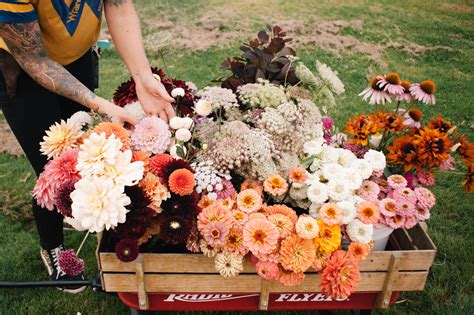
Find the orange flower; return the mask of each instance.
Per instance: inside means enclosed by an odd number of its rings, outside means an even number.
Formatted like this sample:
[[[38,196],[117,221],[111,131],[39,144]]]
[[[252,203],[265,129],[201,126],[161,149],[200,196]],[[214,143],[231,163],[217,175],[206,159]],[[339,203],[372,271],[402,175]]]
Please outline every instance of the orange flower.
[[[315,248],[311,240],[303,239],[299,238],[296,234],[284,239],[281,245],[280,252],[280,263],[286,270],[290,270],[296,272],[303,272],[307,270],[312,264],[315,258]]]
[[[339,225],[334,225],[330,226],[324,223],[322,220],[318,219],[319,230],[319,234],[313,241],[315,246],[321,251],[327,253],[331,253],[340,247],[341,241],[341,231]]]
[[[357,206],[357,212],[359,220],[366,224],[373,224],[377,223],[380,217],[380,212],[377,206],[374,202],[366,201],[364,201]]]
[[[349,253],[352,254],[357,261],[365,260],[370,252],[371,248],[369,244],[364,244],[357,242],[351,242],[348,249]]]
[[[424,127],[419,129],[419,133],[415,136],[413,143],[417,148],[418,158],[423,165],[429,168],[437,167],[444,161],[448,159],[450,151],[452,144],[450,140],[446,134],[442,133],[437,129],[431,129]]]
[[[286,270],[280,267],[280,271],[278,281],[284,285],[287,286],[296,286],[300,284],[304,281],[305,275],[303,272],[294,272]]]
[[[292,182],[302,184],[308,179],[308,174],[306,170],[302,167],[294,167],[289,170],[289,178]]]
[[[441,115],[438,114],[436,118],[428,121],[428,127],[431,129],[436,129],[440,131],[442,133],[447,133],[453,126],[453,124],[449,121],[444,120]]]
[[[315,258],[312,264],[312,266],[316,271],[320,271],[325,267],[326,263],[329,258],[331,254],[323,251],[320,251],[319,248],[316,252]]]
[[[266,216],[269,216],[273,214],[282,214],[286,216],[291,220],[293,224],[296,224],[298,217],[295,211],[285,205],[281,205],[277,204],[278,205],[266,206],[263,209],[263,210]]]
[[[250,179],[246,179],[241,185],[241,192],[242,190],[251,189],[255,190],[261,195],[263,195],[263,185],[259,182],[261,181]]]
[[[414,139],[408,135],[406,136],[402,136],[394,139],[393,145],[387,148],[389,152],[387,155],[387,159],[389,159],[392,163],[404,166],[405,173],[414,168],[421,169],[421,165],[418,159],[418,155],[417,148],[413,143]]]
[[[457,151],[459,154],[462,160],[466,166],[467,167],[471,169],[474,169],[474,142],[470,142],[466,136],[464,135],[463,135],[458,138],[457,142],[461,144],[460,145]]]
[[[292,221],[286,216],[282,214],[272,214],[267,217],[268,220],[274,224],[277,228],[279,232],[280,238],[285,238],[290,235],[293,231],[294,229],[294,225]]]
[[[160,182],[159,178],[151,173],[146,173],[145,177],[140,181],[139,185],[151,199],[153,203],[149,206],[157,212],[160,213],[162,212],[161,205],[162,201],[167,199],[171,196],[169,192],[165,185]]]
[[[149,168],[151,172],[157,176],[159,176],[160,173],[162,168],[163,167],[173,160],[173,159],[170,155],[166,154],[159,154],[155,155],[149,159]]]
[[[204,209],[211,205],[216,201],[213,200],[208,198],[207,195],[203,195],[198,204],[199,208]]]
[[[380,136],[379,130],[383,129],[380,124],[376,119],[371,119],[364,114],[360,114],[359,116],[356,115],[346,121],[346,133],[353,136],[353,137],[350,141],[351,144],[355,144],[363,146],[368,146],[369,136]]]
[[[131,144],[131,142],[130,138],[126,129],[117,124],[109,122],[101,122],[94,128],[93,132],[100,134],[103,132],[105,133],[107,138],[108,138],[113,134],[114,134],[116,138],[120,140],[122,142],[123,146],[120,150],[124,151],[130,148]]]
[[[274,174],[266,179],[264,182],[264,190],[274,196],[280,196],[287,192],[288,188],[288,184],[280,175]]]
[[[320,288],[323,293],[334,298],[345,299],[351,294],[352,294],[359,282],[360,278],[360,273],[356,259],[349,253],[347,253],[341,250],[338,250],[331,256],[321,274],[321,281]]]
[[[397,133],[401,132],[404,129],[408,127],[403,124],[404,120],[404,117],[393,113],[389,111],[380,111],[377,115],[373,114],[369,114],[369,119],[378,125],[381,129],[392,132]]]
[[[474,170],[471,168],[465,176],[465,178],[462,184],[463,187],[466,192],[474,192]]]
[[[132,162],[138,161],[142,161],[144,164],[145,170],[149,169],[148,168],[149,159],[149,155],[147,152],[141,151],[132,151]]]
[[[192,172],[186,169],[178,169],[173,172],[170,176],[168,182],[169,187],[172,192],[181,196],[189,195],[194,191],[195,181],[194,176]]]

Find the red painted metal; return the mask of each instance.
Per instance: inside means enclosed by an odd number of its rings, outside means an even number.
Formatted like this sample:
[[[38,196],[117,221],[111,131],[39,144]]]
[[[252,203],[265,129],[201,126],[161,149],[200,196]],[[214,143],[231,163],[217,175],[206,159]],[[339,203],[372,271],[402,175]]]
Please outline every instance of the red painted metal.
[[[259,308],[259,293],[250,294],[218,293],[179,293],[153,294],[148,294],[149,300],[149,310],[156,311],[257,311]],[[290,311],[305,310],[365,309],[375,309],[375,302],[378,292],[362,292],[352,294],[348,299],[342,300],[335,300],[325,296],[321,293],[284,293],[270,294],[268,310],[286,310]],[[117,293],[122,302],[129,307],[139,309],[137,293]],[[396,292],[392,294],[390,305],[394,304],[400,295]]]

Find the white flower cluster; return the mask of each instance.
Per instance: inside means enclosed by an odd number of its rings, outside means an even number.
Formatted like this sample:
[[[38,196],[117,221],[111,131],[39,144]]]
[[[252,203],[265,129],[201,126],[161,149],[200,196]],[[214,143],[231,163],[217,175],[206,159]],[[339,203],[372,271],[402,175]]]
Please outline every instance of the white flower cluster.
[[[224,178],[230,181],[231,177],[229,175],[223,174],[218,171],[213,165],[214,164],[211,160],[202,161],[196,162],[191,165],[195,173],[194,175],[196,182],[196,191],[199,193],[208,192],[208,196],[213,197],[215,190],[219,191],[223,189],[222,185],[219,185]]]
[[[197,97],[210,103],[213,111],[217,111],[220,108],[227,110],[234,107],[239,107],[238,103],[237,98],[233,92],[229,89],[217,87],[206,87],[197,93]]]
[[[244,85],[239,87],[237,90],[239,96],[239,100],[245,105],[255,108],[255,107],[262,108],[272,107],[274,108],[288,101],[286,95],[285,91],[283,87],[272,84],[267,81],[260,80],[259,83],[249,84]]]
[[[376,151],[370,150],[366,153],[363,159],[359,159],[349,150],[327,146],[322,139],[307,141],[304,145],[304,152],[312,159],[309,177],[305,184],[307,187],[306,195],[294,193],[290,192],[290,197],[296,200],[306,197],[311,203],[310,212],[312,216],[317,217],[320,207],[328,202],[336,203],[342,212],[342,224],[350,224],[356,217],[356,211],[357,203],[361,201],[361,198],[357,196],[355,192],[362,184],[363,180],[367,179],[375,172],[381,172],[385,167],[385,156]],[[364,229],[369,235],[364,235],[370,239],[373,227],[368,227],[361,222],[357,224],[357,229]],[[351,239],[365,242],[366,238],[358,237],[354,234],[354,239],[351,235]]]
[[[342,82],[339,78],[337,74],[329,67],[325,64],[323,64],[318,61],[316,61],[316,67],[319,74],[321,78],[325,83],[335,94],[339,95],[345,92],[344,84]]]
[[[124,192],[126,186],[136,185],[142,178],[144,173],[144,165],[142,161],[132,162],[132,150],[122,150],[123,143],[113,135],[107,138],[105,134],[92,133],[79,148],[78,161],[76,167],[82,178],[75,184],[75,190],[71,193],[72,205],[72,216],[82,227],[92,232],[98,232],[115,227],[126,220],[127,206],[131,202]]]

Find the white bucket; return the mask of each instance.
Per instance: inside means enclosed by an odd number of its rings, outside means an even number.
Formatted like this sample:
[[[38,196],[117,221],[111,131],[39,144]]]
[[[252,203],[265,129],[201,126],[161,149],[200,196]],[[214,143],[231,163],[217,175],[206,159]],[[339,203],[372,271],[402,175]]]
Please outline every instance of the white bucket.
[[[384,227],[382,228],[374,228],[373,237],[374,243],[375,241],[372,251],[384,251],[388,242],[388,241],[390,234],[395,230],[392,228],[388,227]]]

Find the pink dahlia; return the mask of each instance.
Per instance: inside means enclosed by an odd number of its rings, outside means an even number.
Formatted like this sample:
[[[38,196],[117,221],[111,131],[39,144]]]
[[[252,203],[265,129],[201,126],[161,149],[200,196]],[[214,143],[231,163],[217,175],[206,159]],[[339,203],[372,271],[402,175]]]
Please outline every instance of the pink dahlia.
[[[277,280],[279,276],[279,268],[277,264],[272,262],[258,261],[256,264],[256,270],[259,276],[265,280]]]
[[[398,74],[392,72],[382,77],[380,75],[378,78],[377,85],[386,92],[387,92],[392,95],[400,95],[404,93],[404,88],[401,84],[401,80]]]
[[[261,254],[267,254],[273,250],[277,244],[279,236],[278,230],[273,223],[265,219],[257,219],[248,221],[245,225],[243,234],[244,244],[250,251],[256,255]]]
[[[384,104],[387,102],[391,103],[391,98],[389,93],[379,86],[378,83],[380,77],[374,77],[371,81],[369,87],[368,87],[358,95],[363,97],[364,102],[370,98],[369,103],[370,105],[379,104]]]
[[[436,102],[436,99],[434,93],[436,90],[436,86],[434,82],[429,80],[427,80],[417,84],[419,83],[412,84],[412,85],[409,90],[415,100],[420,101],[428,105],[433,104],[433,106]]]
[[[58,188],[59,183],[52,181],[49,177],[47,172],[40,173],[40,175],[34,186],[33,191],[33,195],[38,205],[53,212],[55,204],[56,192]]]
[[[436,201],[436,199],[433,193],[429,190],[425,188],[421,187],[417,187],[416,189],[415,187],[415,194],[417,198],[419,207],[429,210],[435,205]]]
[[[161,119],[152,115],[151,117],[147,117],[140,121],[140,123],[135,126],[135,129],[131,137],[132,145],[135,150],[139,150],[155,154],[164,153],[170,144],[171,142],[171,133],[167,124]]]
[[[229,229],[227,225],[225,223],[216,221],[212,221],[203,228],[202,235],[203,237],[208,244],[214,247],[224,245],[224,243],[229,233]]]
[[[61,183],[61,184],[69,180],[78,180],[81,178],[78,171],[76,170],[77,160],[79,151],[78,147],[74,149],[69,149],[65,151],[57,158],[53,160],[45,166],[45,170],[48,174],[50,180]]]
[[[393,175],[389,176],[387,180],[389,185],[394,189],[401,189],[406,187],[407,185],[407,180],[401,175],[400,175],[396,174],[398,175]]]
[[[71,249],[66,249],[68,250],[61,251],[58,258],[59,266],[62,271],[67,275],[72,276],[76,276],[80,275],[83,271],[85,266],[84,261],[76,256],[75,252]]]

